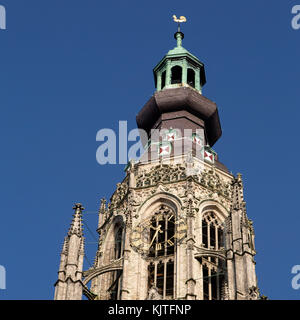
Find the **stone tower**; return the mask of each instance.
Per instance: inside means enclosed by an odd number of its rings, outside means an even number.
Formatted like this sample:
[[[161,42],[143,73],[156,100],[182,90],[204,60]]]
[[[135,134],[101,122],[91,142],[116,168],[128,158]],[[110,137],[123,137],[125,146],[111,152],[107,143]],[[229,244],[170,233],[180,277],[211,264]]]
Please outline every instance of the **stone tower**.
[[[82,205],[76,205],[74,220],[64,243],[55,295],[55,299],[80,299],[83,292],[89,299],[119,299],[123,300],[168,299],[200,300],[259,299],[254,258],[255,254],[253,226],[247,215],[243,192],[243,182],[240,174],[234,177],[219,160],[217,153],[211,148],[222,134],[217,105],[202,95],[202,89],[206,82],[204,63],[182,47],[183,33],[179,31],[174,34],[178,45],[168,52],[154,69],[156,91],[140,111],[136,118],[143,142],[145,151],[138,161],[130,161],[126,168],[125,178],[118,185],[109,202],[102,198],[100,207],[98,229],[99,241],[94,263],[90,269],[82,272],[82,262],[84,254],[81,220]]]

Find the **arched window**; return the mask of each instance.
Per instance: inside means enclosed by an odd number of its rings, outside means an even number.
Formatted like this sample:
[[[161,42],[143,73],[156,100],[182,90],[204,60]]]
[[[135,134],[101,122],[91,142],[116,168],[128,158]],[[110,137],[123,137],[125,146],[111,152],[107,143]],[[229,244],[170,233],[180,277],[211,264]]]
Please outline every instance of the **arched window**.
[[[121,253],[122,247],[122,243],[123,229],[124,228],[120,227],[116,230],[115,237],[115,259],[119,259],[121,257],[122,251]]]
[[[214,251],[218,251],[224,248],[224,227],[214,212],[207,212],[203,214],[202,225],[202,247],[212,250],[212,254],[201,258],[202,271],[203,279],[203,296],[204,300],[219,300],[223,298],[224,289],[225,283],[225,276],[226,268],[225,261],[221,258],[214,254]]]
[[[120,283],[121,279],[122,271],[118,270],[119,271],[115,271],[111,272],[110,282],[110,285],[108,289],[108,292],[110,296],[110,300],[116,300],[120,299]],[[116,260],[122,257],[123,245],[123,228],[121,225],[117,224],[114,228],[114,260]]]
[[[207,231],[208,226],[206,221],[207,220],[203,219],[202,224],[202,243],[205,248],[209,247],[208,246],[208,229]]]
[[[175,236],[175,212],[165,205],[161,205],[158,210],[156,210],[150,220],[149,229],[149,242],[148,265],[148,291],[154,286],[157,290],[162,299],[173,299],[174,283],[174,258]]]
[[[192,69],[188,68],[187,75],[187,82],[190,86],[195,87],[195,71]]]
[[[182,68],[179,66],[174,66],[171,70],[171,84],[178,84],[182,82]]]
[[[224,227],[222,223],[217,219],[216,215],[212,212],[208,212],[203,215],[202,224],[202,243],[203,247],[210,249],[216,250],[220,250],[224,245]]]
[[[203,300],[220,300],[224,298],[225,284],[225,275],[226,269],[224,260],[220,258],[214,258],[210,256],[206,256],[201,258],[202,271],[203,287]]]
[[[162,90],[165,86],[166,82],[166,71],[164,71],[161,76],[161,88]]]

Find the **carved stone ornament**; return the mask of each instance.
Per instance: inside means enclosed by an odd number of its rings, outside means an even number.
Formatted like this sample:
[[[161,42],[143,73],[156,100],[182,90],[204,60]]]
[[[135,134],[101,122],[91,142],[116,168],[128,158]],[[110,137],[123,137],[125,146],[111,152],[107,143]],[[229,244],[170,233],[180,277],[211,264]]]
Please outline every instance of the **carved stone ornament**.
[[[149,290],[148,293],[147,300],[162,300],[162,296],[159,294],[158,289],[158,288],[153,285]]]
[[[166,183],[171,182],[179,181],[180,180],[184,180],[186,177],[186,167],[179,164],[171,166],[171,165],[164,164],[160,164],[151,168],[149,171],[143,171],[139,174],[138,175],[136,181],[137,187],[146,187],[155,185],[160,182]]]
[[[212,170],[205,170],[200,174],[198,178],[198,182],[205,187],[227,198],[231,197],[231,185],[230,183],[226,183],[214,169],[210,169]]]
[[[248,292],[249,298],[249,300],[258,300],[260,295],[259,288],[255,286],[253,286],[249,288],[249,294]]]
[[[128,177],[126,177],[124,181],[122,183],[118,183],[117,185],[117,189],[111,198],[111,203],[112,207],[115,207],[122,202],[125,197],[128,193]]]

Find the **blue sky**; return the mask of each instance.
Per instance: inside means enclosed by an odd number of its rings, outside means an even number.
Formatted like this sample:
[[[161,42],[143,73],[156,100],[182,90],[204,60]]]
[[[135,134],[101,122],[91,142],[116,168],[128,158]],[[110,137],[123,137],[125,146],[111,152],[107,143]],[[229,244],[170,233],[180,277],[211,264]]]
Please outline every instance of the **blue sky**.
[[[96,161],[96,151],[99,144],[95,139],[97,131],[103,128],[117,129],[119,120],[127,120],[129,129],[136,128],[135,116],[154,91],[152,69],[168,50],[175,46],[174,34],[176,27],[171,18],[173,14],[187,16],[188,22],[182,27],[185,34],[183,45],[206,64],[207,83],[202,93],[218,104],[224,134],[214,147],[220,159],[233,173],[242,172],[244,179],[248,216],[255,221],[257,274],[261,292],[273,299],[299,299],[300,292],[291,288],[291,267],[299,263],[299,237],[300,217],[298,205],[300,176],[298,162],[300,152],[298,148],[300,105],[299,85],[300,79],[300,32],[291,28],[291,9],[298,1],[206,1],[102,1],[90,0],[80,1],[0,0],[7,10],[7,31],[0,30],[0,35],[1,181],[0,265],[5,266],[7,273],[7,290],[0,290],[0,299],[53,299],[62,242],[71,221],[73,204],[80,201],[86,207],[85,221],[95,236],[98,206],[101,197],[109,198],[115,187],[124,177],[124,165],[100,166]],[[91,263],[96,249],[95,239],[85,228],[87,256]]]

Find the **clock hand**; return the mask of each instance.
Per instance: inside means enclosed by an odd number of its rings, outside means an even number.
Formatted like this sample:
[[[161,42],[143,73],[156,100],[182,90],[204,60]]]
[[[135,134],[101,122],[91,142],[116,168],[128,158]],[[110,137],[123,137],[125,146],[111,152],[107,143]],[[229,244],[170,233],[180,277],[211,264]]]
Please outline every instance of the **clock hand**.
[[[160,225],[156,228],[155,229],[156,231],[151,242],[149,246],[149,249],[151,247],[159,231],[160,233],[164,232],[159,229],[161,229],[161,225]]]

